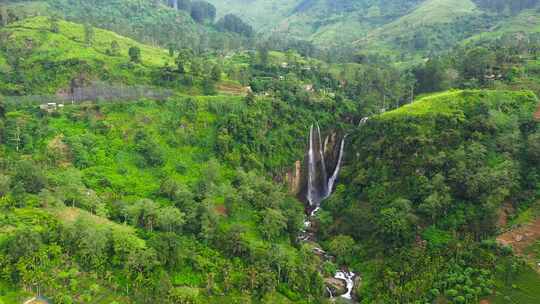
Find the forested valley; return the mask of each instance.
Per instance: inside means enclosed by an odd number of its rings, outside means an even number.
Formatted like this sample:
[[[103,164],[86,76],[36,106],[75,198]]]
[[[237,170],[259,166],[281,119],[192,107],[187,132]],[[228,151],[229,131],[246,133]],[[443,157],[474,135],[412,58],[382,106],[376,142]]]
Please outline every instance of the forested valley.
[[[532,0],[511,1],[384,0],[336,1],[44,0],[0,2],[0,304],[149,303],[194,304],[217,303],[335,303],[534,304],[540,301],[540,2]]]

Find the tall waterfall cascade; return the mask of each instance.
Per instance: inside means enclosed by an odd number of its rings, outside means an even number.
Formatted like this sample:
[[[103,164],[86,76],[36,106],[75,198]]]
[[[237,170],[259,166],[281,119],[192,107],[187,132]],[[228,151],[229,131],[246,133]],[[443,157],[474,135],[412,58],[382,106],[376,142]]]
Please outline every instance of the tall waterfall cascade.
[[[317,123],[316,125],[311,125],[309,135],[309,146],[307,158],[307,185],[306,198],[310,207],[310,211],[304,224],[303,234],[299,237],[300,241],[307,242],[316,242],[316,230],[312,230],[312,222],[316,214],[320,209],[322,202],[332,195],[342,165],[347,135],[342,137],[339,144],[339,150],[337,150],[338,145],[335,137],[326,136],[323,141],[320,128]],[[345,268],[336,272],[334,278],[343,281],[346,285],[346,293],[339,296],[347,300],[352,301],[354,297],[353,293],[357,276],[358,275],[351,271]],[[314,247],[314,253],[328,260],[334,259],[319,247]],[[330,287],[326,286],[326,291],[330,298],[336,298]],[[364,117],[359,123],[359,127],[368,121],[368,117]],[[333,159],[333,163],[328,164],[326,159]],[[332,169],[332,174],[328,176],[328,169]],[[329,153],[333,157],[327,157]]]
[[[329,144],[329,137],[326,137],[323,142],[319,125],[317,123],[316,128],[316,132],[314,124],[310,128],[308,158],[307,156],[308,166],[308,174],[306,198],[309,204],[316,209],[319,207],[321,202],[330,196],[332,192],[340,171],[343,158],[346,136],[344,136],[341,140],[338,156],[332,173],[329,178],[327,170],[328,166],[325,155]]]

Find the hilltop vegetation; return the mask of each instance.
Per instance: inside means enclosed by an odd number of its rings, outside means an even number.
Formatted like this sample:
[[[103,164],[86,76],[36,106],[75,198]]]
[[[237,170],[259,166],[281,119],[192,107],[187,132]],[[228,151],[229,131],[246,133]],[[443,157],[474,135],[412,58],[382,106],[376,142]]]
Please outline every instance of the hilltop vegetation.
[[[216,86],[220,81],[236,88],[242,89],[236,78],[242,67],[236,61],[246,56],[242,53],[227,61],[212,52],[196,55],[188,48],[177,49],[173,48],[167,50],[147,45],[106,30],[95,28],[89,24],[77,24],[53,17],[35,17],[9,23],[0,29],[0,39],[2,43],[0,49],[0,95],[34,95],[39,94],[52,95],[57,93],[71,94],[75,88],[84,87],[96,82],[102,82],[120,86],[149,85],[181,89],[186,93],[211,95],[217,93]]]
[[[538,167],[539,126],[532,116],[538,105],[537,97],[528,92],[490,91],[454,91],[425,97],[411,104],[372,118],[353,135],[350,150],[356,153],[349,155],[343,183],[331,199],[322,206],[324,211],[319,214],[319,224],[330,245],[334,236],[343,234],[352,236],[357,243],[351,249],[350,260],[358,262],[358,267],[369,273],[358,293],[365,303],[431,301],[440,298],[463,303],[475,303],[492,293],[502,278],[506,278],[501,285],[508,286],[511,279],[529,271],[527,266],[512,258],[506,248],[497,248],[491,237],[497,230],[497,215],[503,203],[510,203],[516,208],[522,208],[533,202],[540,188]],[[538,277],[532,276],[530,283],[539,282]],[[529,291],[526,303],[535,295]]]
[[[2,23],[11,18],[24,18],[29,16],[42,15],[53,16],[80,23],[87,23],[100,28],[107,29],[147,44],[158,45],[164,48],[172,48],[176,49],[189,48],[198,52],[204,52],[209,49],[226,51],[250,45],[249,34],[249,26],[241,20],[235,20],[227,26],[223,26],[218,23],[214,24],[216,12],[214,7],[204,1],[181,1],[185,5],[174,7],[171,1],[137,1],[131,0],[109,1],[96,0],[88,1],[45,0],[41,1],[17,0],[9,0],[7,6],[0,7],[0,13],[3,17]]]
[[[51,116],[43,116],[30,110],[8,111],[3,119],[2,172],[2,262],[2,271],[9,274],[11,286],[35,286],[59,303],[80,302],[146,302],[211,301],[224,293],[233,301],[250,301],[272,295],[278,289],[296,300],[302,295],[319,296],[321,280],[316,270],[317,261],[306,255],[306,249],[292,247],[290,240],[294,240],[302,225],[303,208],[279,187],[274,185],[255,172],[245,172],[229,163],[221,161],[216,149],[220,114],[242,107],[242,100],[235,98],[207,99],[175,98],[162,103],[147,102],[66,107],[64,111]],[[18,132],[23,132],[23,141],[15,143],[9,140]],[[111,220],[125,225],[96,225],[95,221],[106,224]],[[27,214],[32,222],[25,222],[21,214]],[[126,229],[132,233],[116,233],[116,229]],[[49,262],[35,263],[44,255]],[[273,272],[274,266],[279,266],[280,273]],[[38,214],[45,219],[36,223]]]
[[[423,0],[392,1],[384,0],[340,1],[319,1],[315,0],[297,1],[251,1],[247,8],[244,1],[232,1],[210,0],[220,11],[238,14],[253,24],[256,30],[273,38],[304,40],[336,56],[358,52],[383,54],[401,61],[418,61],[420,57],[424,57],[434,53],[444,52],[453,47],[458,45],[464,40],[481,33],[492,32],[494,36],[500,36],[501,32],[517,31],[536,32],[539,24],[533,19],[528,19],[529,26],[512,29],[514,23],[519,23],[526,19],[525,15],[536,17],[538,1],[514,1],[510,4],[504,1],[461,0],[457,1],[441,0]],[[520,17],[514,17],[520,14],[525,14]]]
[[[0,30],[2,43],[0,51],[0,61],[4,62],[2,69],[0,91],[6,95],[39,94],[49,94],[68,87],[73,79],[80,77],[90,80],[100,80],[130,84],[147,84],[151,82],[152,70],[175,61],[164,50],[144,45],[135,41],[104,30],[90,28],[91,32],[85,32],[85,26],[47,17],[38,17],[12,23]],[[142,54],[141,62],[130,62],[128,52],[131,47],[138,48]]]

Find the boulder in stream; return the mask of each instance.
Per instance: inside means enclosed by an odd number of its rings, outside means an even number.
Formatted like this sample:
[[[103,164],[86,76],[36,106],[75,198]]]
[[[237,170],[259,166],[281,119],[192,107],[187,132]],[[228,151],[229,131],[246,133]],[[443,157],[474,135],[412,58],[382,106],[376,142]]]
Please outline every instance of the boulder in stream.
[[[327,295],[333,297],[338,297],[346,293],[347,289],[346,282],[342,280],[334,278],[325,278],[325,284],[327,288],[327,293],[331,292],[332,294]]]

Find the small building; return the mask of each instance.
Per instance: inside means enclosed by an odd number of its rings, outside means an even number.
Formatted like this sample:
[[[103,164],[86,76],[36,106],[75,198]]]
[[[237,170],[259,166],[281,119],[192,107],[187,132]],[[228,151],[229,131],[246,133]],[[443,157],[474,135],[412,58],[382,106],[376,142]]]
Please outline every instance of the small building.
[[[39,106],[41,110],[45,111],[50,113],[55,111],[59,109],[64,107],[64,104],[52,102],[48,102],[50,103],[46,103],[42,104]]]

